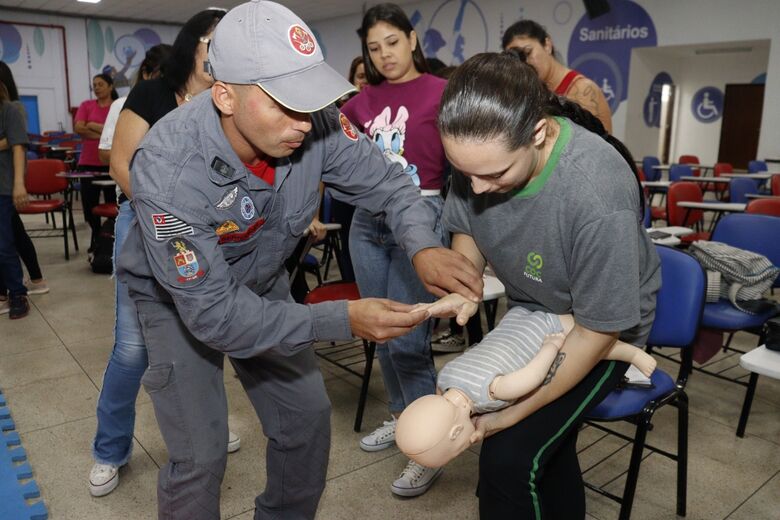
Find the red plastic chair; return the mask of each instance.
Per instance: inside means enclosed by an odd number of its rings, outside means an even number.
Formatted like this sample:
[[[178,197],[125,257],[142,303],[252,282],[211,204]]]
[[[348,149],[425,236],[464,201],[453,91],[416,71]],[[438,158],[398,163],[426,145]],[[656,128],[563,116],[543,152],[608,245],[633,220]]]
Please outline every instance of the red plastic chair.
[[[771,194],[774,196],[780,196],[780,175],[773,175],[771,181]]]
[[[708,183],[704,185],[703,192],[715,192],[717,196],[720,200],[727,200],[728,184],[724,183]],[[733,167],[730,163],[722,162],[714,164],[713,171],[713,177],[719,177],[725,173],[733,173]]]
[[[54,229],[45,228],[33,229],[28,229],[28,233],[32,238],[63,237],[66,261],[69,257],[68,228],[71,231],[75,248],[78,252],[78,243],[71,208],[67,201],[66,193],[68,189],[68,183],[65,178],[57,177],[57,173],[67,171],[63,161],[52,159],[38,159],[28,161],[27,167],[26,188],[29,194],[49,197],[41,200],[31,200],[28,206],[18,211],[21,214],[51,214]],[[61,212],[63,225],[60,230],[56,229],[55,212]],[[62,198],[51,198],[51,195],[62,194]]]
[[[749,202],[746,208],[746,213],[759,214],[774,216],[780,217],[780,198],[776,199],[754,199]]]
[[[315,352],[320,358],[361,378],[362,383],[354,427],[354,431],[359,432],[361,428],[364,409],[367,398],[368,388],[375,354],[376,344],[363,339],[359,353],[353,344],[332,344],[315,347]],[[334,282],[325,284],[315,288],[307,294],[304,300],[304,304],[314,304],[328,301],[347,300],[359,300],[360,296],[357,284],[353,282]],[[351,367],[362,362],[366,362],[362,373]]]
[[[683,181],[674,183],[669,187],[667,195],[667,206],[668,224],[671,226],[678,226],[694,228],[696,232],[680,237],[682,244],[687,245],[696,240],[709,240],[710,233],[702,230],[703,218],[703,211],[680,207],[677,204],[684,201],[693,202],[702,202],[703,198],[702,191],[697,183]]]
[[[680,155],[678,163],[681,164],[699,165],[700,161],[698,157],[694,155]],[[692,168],[692,176],[700,176],[700,168]]]

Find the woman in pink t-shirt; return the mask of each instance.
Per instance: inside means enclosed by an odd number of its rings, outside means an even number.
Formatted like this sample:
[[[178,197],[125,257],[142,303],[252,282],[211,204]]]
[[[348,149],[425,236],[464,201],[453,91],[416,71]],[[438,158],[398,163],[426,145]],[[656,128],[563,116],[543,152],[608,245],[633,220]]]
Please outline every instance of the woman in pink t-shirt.
[[[90,99],[82,102],[75,116],[74,130],[82,137],[82,147],[77,169],[81,171],[95,171],[108,172],[108,167],[100,161],[98,153],[98,144],[111,104],[118,96],[113,86],[113,79],[106,74],[97,74],[92,81],[92,89],[96,99]],[[91,209],[99,203],[100,194],[102,190],[106,202],[114,202],[116,198],[114,187],[106,187],[100,188],[93,186],[91,179],[82,179],[81,184],[81,194],[85,220],[89,223],[92,229],[91,252],[99,232],[100,224],[100,219],[91,214]]]
[[[381,148],[387,160],[398,163],[400,167],[421,190],[421,195],[430,209],[430,224],[441,236],[443,244],[448,241],[440,222],[443,206],[441,192],[446,161],[436,123],[439,105],[446,81],[430,74],[416,34],[404,12],[396,4],[380,4],[367,11],[359,31],[368,85],[342,107],[343,113]],[[359,208],[355,211],[350,232],[350,246],[355,276],[362,296],[386,298],[406,303],[430,301],[432,297],[423,287],[406,252],[402,250],[386,223],[384,213],[374,214]],[[435,373],[430,344],[432,324],[429,320],[407,335],[376,346],[393,419],[361,440],[360,447],[367,451],[377,451],[394,445],[395,418],[417,398],[435,393]],[[440,473],[440,469],[424,468],[411,460],[399,478],[392,483],[391,492],[404,496],[416,496],[425,492]]]

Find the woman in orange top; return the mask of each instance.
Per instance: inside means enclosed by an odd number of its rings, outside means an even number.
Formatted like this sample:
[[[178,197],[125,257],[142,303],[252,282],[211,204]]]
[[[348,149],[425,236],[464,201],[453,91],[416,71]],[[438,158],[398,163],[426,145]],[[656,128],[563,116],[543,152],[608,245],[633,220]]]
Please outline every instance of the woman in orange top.
[[[594,82],[575,70],[568,68],[557,60],[554,55],[555,50],[550,36],[540,24],[531,20],[522,20],[510,26],[504,33],[502,40],[502,48],[506,50],[513,48],[520,50],[525,54],[527,63],[531,65],[545,84],[550,90],[575,102],[590,112],[600,120],[607,132],[612,133],[611,110],[600,88]]]

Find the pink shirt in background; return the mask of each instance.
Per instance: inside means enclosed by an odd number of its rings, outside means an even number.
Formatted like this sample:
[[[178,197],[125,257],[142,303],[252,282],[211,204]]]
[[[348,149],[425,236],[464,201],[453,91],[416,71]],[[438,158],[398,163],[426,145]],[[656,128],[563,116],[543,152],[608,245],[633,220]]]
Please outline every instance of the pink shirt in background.
[[[385,81],[378,85],[366,85],[359,94],[350,99],[341,109],[354,125],[371,137],[383,151],[389,160],[400,163],[411,176],[415,168],[422,189],[442,189],[445,157],[436,122],[441,97],[446,84],[445,80],[426,73],[411,81],[394,85]]]
[[[73,121],[95,122],[101,124],[105,123],[111,104],[104,107],[99,105],[97,100],[86,100],[80,105]],[[99,159],[98,150],[99,139],[90,139],[82,138],[82,148],[79,160],[79,166],[104,166]]]

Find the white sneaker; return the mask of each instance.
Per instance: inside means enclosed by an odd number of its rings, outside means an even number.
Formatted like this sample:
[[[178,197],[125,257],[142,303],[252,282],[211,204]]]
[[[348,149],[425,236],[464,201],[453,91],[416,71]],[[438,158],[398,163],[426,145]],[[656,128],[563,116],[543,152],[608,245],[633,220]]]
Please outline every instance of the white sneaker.
[[[239,450],[241,441],[239,436],[233,432],[229,430],[229,437],[227,445],[227,453],[233,453]]]
[[[390,421],[384,421],[382,426],[373,431],[372,433],[364,437],[360,441],[360,446],[364,451],[371,452],[383,450],[390,447],[395,444],[395,437],[396,419],[394,418]]]
[[[428,468],[410,460],[398,479],[391,484],[391,491],[397,495],[407,497],[415,497],[424,494],[438,477],[442,474],[444,468]]]
[[[4,298],[6,299],[0,299],[0,315],[5,314],[10,312],[10,306],[8,298]]]
[[[438,353],[455,353],[464,351],[466,347],[466,342],[463,334],[447,334],[439,337],[431,342],[432,351]]]
[[[28,295],[47,294],[50,290],[45,279],[41,279],[38,283],[28,279],[24,279],[24,284],[28,291]]]
[[[119,467],[112,464],[107,464],[95,463],[90,471],[89,480],[89,490],[92,496],[97,497],[101,497],[106,495],[113,491],[118,485],[119,481],[119,477],[118,473]]]

